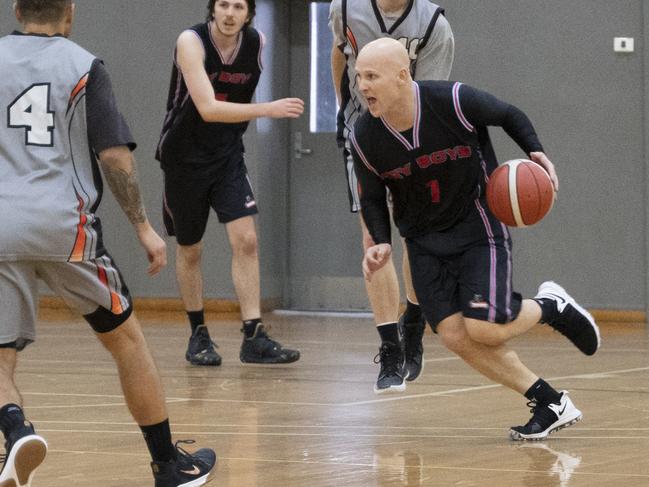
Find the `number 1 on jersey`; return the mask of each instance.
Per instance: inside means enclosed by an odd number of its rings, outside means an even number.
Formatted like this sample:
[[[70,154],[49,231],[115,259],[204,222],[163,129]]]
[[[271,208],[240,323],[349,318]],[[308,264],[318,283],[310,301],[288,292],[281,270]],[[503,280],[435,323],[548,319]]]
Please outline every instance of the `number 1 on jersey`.
[[[53,146],[54,111],[50,111],[50,83],[33,84],[20,94],[7,109],[8,113],[8,126],[11,128],[24,128],[26,133],[25,140],[25,145],[46,146]]]
[[[431,199],[433,203],[439,203],[440,201],[440,189],[438,180],[432,180],[426,183],[426,185],[430,188],[431,194]]]

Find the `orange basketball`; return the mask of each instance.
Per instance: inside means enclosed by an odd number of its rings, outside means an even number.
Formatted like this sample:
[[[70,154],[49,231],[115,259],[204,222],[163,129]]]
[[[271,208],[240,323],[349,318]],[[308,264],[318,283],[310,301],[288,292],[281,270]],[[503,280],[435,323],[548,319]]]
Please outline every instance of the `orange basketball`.
[[[508,226],[521,227],[532,225],[538,222],[549,212],[553,205],[555,197],[554,189],[550,177],[544,168],[533,161],[522,159],[517,159],[502,163],[491,175],[487,187],[486,195],[489,208],[496,217]]]

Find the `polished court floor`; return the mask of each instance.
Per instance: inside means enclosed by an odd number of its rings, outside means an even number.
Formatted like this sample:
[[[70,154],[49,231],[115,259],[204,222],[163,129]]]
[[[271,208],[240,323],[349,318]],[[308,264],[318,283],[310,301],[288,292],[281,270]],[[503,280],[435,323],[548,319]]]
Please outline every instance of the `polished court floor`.
[[[584,357],[560,335],[541,328],[511,343],[524,361],[535,371],[561,389],[568,389],[577,407],[585,413],[583,421],[539,443],[519,443],[508,440],[508,426],[526,422],[529,416],[524,398],[483,378],[446,350],[428,329],[425,336],[425,369],[421,378],[400,395],[376,396],[371,389],[379,367],[371,362],[378,348],[377,336],[369,319],[267,315],[274,338],[302,350],[302,361],[286,366],[244,366],[239,363],[240,323],[233,319],[210,319],[208,325],[224,359],[221,368],[193,368],[184,361],[187,331],[181,314],[141,315],[147,337],[164,379],[175,439],[196,439],[197,445],[214,447],[220,459],[213,485],[225,487],[416,486],[541,486],[649,486],[649,341],[643,325],[616,324],[602,326],[603,346],[595,357]],[[64,312],[41,320],[38,341],[20,355],[17,379],[24,396],[27,413],[51,447],[47,459],[38,472],[32,487],[129,487],[153,485],[145,445],[124,404],[114,365],[85,324]]]

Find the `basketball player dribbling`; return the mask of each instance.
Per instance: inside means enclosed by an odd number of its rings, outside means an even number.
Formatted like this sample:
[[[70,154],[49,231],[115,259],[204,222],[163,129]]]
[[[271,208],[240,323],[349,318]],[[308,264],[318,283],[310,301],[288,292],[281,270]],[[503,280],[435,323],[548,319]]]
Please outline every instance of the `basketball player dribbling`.
[[[507,227],[495,219],[485,203],[485,184],[497,164],[486,126],[501,126],[531,159],[545,168],[557,190],[558,181],[553,164],[546,156],[531,122],[522,111],[484,92],[459,83],[440,81],[413,81],[410,74],[408,53],[400,43],[391,39],[379,39],[366,45],[359,54],[356,65],[359,87],[369,110],[359,118],[350,137],[356,172],[360,183],[362,213],[375,244],[367,249],[363,261],[363,272],[369,280],[386,263],[391,252],[391,230],[385,190],[392,193],[394,221],[407,245],[415,291],[427,320],[448,348],[485,376],[522,394],[529,400],[533,415],[526,425],[511,427],[510,437],[515,440],[541,440],[551,433],[579,421],[582,415],[564,391],[559,392],[525,366],[506,343],[541,323],[547,324],[564,335],[586,355],[594,355],[600,344],[599,329],[591,316],[562,287],[551,281],[543,283],[534,299],[524,299],[512,290],[512,263],[511,240]]]

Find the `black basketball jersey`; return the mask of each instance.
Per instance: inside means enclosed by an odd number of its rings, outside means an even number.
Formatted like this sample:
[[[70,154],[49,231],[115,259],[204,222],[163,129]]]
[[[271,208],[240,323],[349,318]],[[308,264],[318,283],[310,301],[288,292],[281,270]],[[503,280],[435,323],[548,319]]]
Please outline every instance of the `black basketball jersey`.
[[[235,123],[205,122],[201,117],[190,96],[182,74],[176,62],[175,53],[167,105],[167,112],[156,154],[156,158],[164,165],[179,163],[209,163],[226,158],[234,152],[243,150],[241,138],[248,126],[248,122]],[[209,23],[203,23],[194,26],[189,30],[196,34],[202,42],[205,52],[205,69],[215,91],[215,95],[218,100],[238,103],[250,103],[259,80],[262,69],[261,52],[263,47],[262,36],[257,30],[251,27],[246,27],[242,30],[237,47],[229,59],[224,59],[217,47],[210,33]]]
[[[385,186],[389,188],[393,198],[393,217],[402,237],[415,237],[431,231],[441,231],[451,227],[464,217],[473,201],[483,195],[488,177],[498,164],[487,131],[487,125],[501,125],[525,152],[542,151],[542,147],[530,121],[520,110],[486,93],[459,83],[440,81],[414,81],[415,97],[415,117],[413,129],[403,132],[396,131],[383,117],[375,118],[367,111],[355,124],[351,139],[356,172],[359,180],[363,215],[375,241],[381,243],[390,242],[389,219],[385,202]]]

